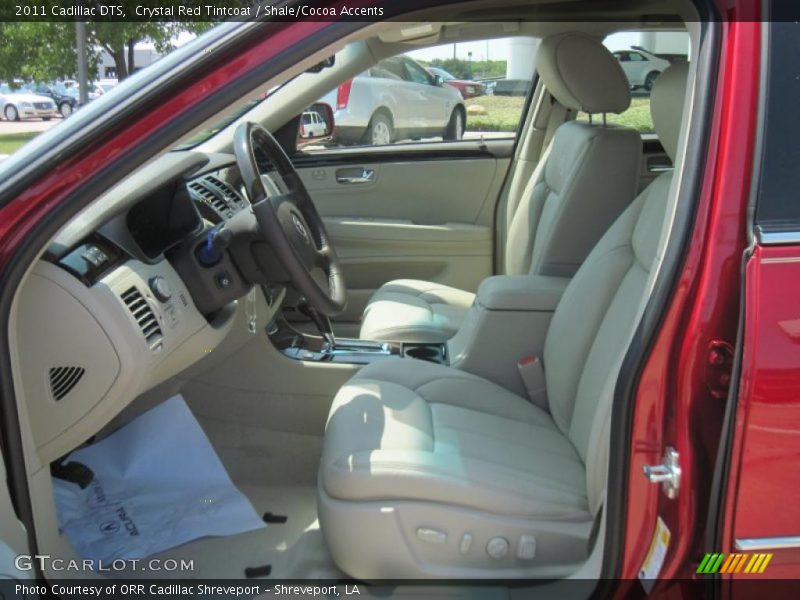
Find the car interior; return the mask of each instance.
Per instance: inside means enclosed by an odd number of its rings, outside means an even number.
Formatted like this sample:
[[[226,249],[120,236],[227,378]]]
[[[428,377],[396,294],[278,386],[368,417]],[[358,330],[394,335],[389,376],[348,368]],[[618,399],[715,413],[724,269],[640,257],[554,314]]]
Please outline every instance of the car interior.
[[[11,323],[14,377],[39,553],[81,559],[59,520],[53,488],[73,452],[99,443],[180,393],[234,484],[268,523],[250,532],[198,538],[155,555],[194,561],[193,578],[241,578],[247,568],[270,566],[261,577],[343,580],[598,577],[609,523],[606,510],[613,395],[620,366],[651,294],[670,236],[682,165],[701,158],[684,156],[696,61],[674,63],[654,81],[648,104],[655,132],[646,134],[612,120],[632,105],[632,87],[603,39],[625,31],[684,31],[693,57],[701,35],[693,7],[681,0],[542,2],[501,0],[422,10],[404,22],[369,23],[327,48],[325,68],[313,68],[317,55],[286,70],[281,81],[265,81],[217,117],[227,124],[200,123],[181,143],[161,152],[77,213],[41,251],[17,293]],[[384,146],[319,147],[296,144],[300,118],[316,100],[383,59],[444,44],[497,40],[516,36],[537,39],[533,74],[516,129],[503,138],[477,133],[458,141],[415,140]],[[133,568],[113,576],[141,577]]]

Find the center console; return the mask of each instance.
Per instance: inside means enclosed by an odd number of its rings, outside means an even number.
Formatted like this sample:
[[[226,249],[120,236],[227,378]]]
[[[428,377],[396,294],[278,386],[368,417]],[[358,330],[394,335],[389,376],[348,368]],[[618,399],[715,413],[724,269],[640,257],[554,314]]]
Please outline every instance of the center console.
[[[268,334],[273,344],[285,355],[296,360],[353,364],[368,364],[376,360],[392,356],[418,359],[441,364],[448,364],[446,343],[410,343],[377,341],[334,337],[329,320],[315,311],[307,305],[301,305],[300,309],[315,325],[321,335],[315,336],[299,332],[283,319],[275,320],[269,327]]]
[[[285,355],[296,360],[356,364],[366,364],[391,356],[417,359],[447,365],[481,376],[525,397],[530,395],[520,371],[520,361],[542,356],[545,340],[552,316],[569,282],[568,278],[524,275],[489,277],[481,283],[474,302],[455,336],[445,343],[387,342],[334,337],[329,319],[306,304],[298,304],[298,310],[316,325],[319,335],[301,333],[282,318],[272,322],[268,331],[272,343]]]
[[[519,372],[518,362],[526,357],[541,357],[551,318],[570,279],[558,277],[524,275],[520,276],[496,276],[485,279],[479,287],[475,302],[468,312],[458,332],[447,342],[447,353],[451,366],[473,373],[496,383],[524,397],[529,396]]]

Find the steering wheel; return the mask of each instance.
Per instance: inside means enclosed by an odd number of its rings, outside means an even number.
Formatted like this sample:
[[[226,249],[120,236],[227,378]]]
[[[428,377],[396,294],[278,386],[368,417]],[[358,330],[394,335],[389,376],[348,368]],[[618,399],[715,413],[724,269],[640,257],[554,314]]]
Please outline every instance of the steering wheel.
[[[322,219],[288,156],[269,131],[255,123],[245,122],[238,126],[234,136],[234,152],[250,203],[262,235],[272,247],[294,286],[318,312],[328,316],[339,314],[346,306],[346,286],[339,261],[330,241]],[[262,180],[256,153],[269,160],[283,180],[289,191],[285,194],[269,194]]]

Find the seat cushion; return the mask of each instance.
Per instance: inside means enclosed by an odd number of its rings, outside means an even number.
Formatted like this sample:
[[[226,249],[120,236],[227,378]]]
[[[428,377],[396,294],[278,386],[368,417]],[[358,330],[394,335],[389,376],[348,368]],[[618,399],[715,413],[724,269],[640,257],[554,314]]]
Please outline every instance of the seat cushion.
[[[404,342],[444,342],[455,334],[474,300],[475,294],[455,288],[435,283],[416,280],[396,280],[383,285],[371,298],[365,311],[361,327],[360,338],[365,339]]]
[[[585,489],[585,470],[577,452],[547,414],[524,399],[482,378],[451,368],[411,359],[385,359],[366,367],[337,393],[328,420],[320,476],[324,491],[332,498],[351,501],[416,500],[465,507],[499,515],[560,520],[590,520]]]

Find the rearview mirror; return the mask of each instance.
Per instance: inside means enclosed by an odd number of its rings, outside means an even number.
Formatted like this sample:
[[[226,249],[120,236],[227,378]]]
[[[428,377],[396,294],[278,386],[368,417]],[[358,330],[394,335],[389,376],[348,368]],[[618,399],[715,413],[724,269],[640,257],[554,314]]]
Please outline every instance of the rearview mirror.
[[[333,133],[334,125],[334,117],[332,107],[326,103],[316,103],[304,111],[299,117],[297,139],[297,149],[305,148],[311,145],[320,145],[325,143],[330,140]]]
[[[333,55],[311,67],[306,70],[306,72],[311,73],[317,73],[321,71],[326,68],[334,66],[335,62],[335,55]]]
[[[442,76],[437,74],[433,76],[433,85],[440,87],[444,86],[444,80]]]

